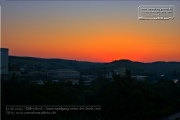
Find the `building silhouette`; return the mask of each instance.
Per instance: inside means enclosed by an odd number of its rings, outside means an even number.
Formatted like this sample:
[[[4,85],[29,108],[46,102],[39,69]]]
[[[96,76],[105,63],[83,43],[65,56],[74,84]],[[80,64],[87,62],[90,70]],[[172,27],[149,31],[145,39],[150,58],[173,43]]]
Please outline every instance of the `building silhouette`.
[[[6,48],[0,48],[0,57],[1,55],[0,62],[0,69],[1,67],[0,71],[1,69],[0,74],[3,75],[8,75],[8,54],[9,50]]]

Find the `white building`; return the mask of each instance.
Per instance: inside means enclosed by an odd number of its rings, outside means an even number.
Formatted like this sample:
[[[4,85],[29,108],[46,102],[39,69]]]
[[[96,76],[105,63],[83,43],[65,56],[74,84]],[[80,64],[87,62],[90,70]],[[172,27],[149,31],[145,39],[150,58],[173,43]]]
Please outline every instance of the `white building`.
[[[1,69],[0,74],[5,75],[9,74],[8,73],[8,49],[6,48],[0,48],[0,56],[1,54],[0,63],[0,69],[1,67],[0,71]]]
[[[97,79],[97,77],[93,75],[82,75],[83,81],[85,86],[87,86],[91,85],[92,81],[96,79]]]
[[[133,76],[131,77],[139,81],[143,81],[147,79],[147,76],[143,76],[137,75],[138,76]]]
[[[115,69],[110,72],[107,72],[109,73],[104,76],[109,79],[113,79],[113,74],[118,75],[125,76],[126,72],[126,67],[120,67],[117,69]]]

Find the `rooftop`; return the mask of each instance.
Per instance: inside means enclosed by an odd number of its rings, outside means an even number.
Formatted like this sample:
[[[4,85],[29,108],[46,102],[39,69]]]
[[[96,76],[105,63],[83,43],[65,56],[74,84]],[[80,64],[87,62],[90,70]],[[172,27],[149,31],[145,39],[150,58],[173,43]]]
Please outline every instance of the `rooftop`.
[[[8,48],[0,48],[0,51],[8,51]]]

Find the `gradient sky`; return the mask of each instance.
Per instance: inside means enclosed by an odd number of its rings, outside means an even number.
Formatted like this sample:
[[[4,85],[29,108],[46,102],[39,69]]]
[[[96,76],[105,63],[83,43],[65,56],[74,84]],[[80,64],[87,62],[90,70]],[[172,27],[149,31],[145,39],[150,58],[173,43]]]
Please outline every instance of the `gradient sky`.
[[[2,33],[1,47],[9,48],[10,55],[21,56],[29,56],[45,58],[60,58],[84,61],[103,62],[108,62],[119,59],[129,59],[135,61],[147,62],[160,61],[180,61],[180,26],[180,1],[153,1],[149,2],[137,1],[76,1],[69,1],[40,1],[36,2],[30,1],[26,2],[18,1],[1,1]],[[175,5],[175,20],[138,20],[138,5]]]

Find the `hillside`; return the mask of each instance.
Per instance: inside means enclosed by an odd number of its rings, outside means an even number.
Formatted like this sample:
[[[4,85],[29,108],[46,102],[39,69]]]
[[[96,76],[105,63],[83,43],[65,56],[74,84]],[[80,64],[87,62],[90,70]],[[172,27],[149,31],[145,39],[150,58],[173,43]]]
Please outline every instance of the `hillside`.
[[[80,72],[88,74],[92,73],[96,73],[99,71],[105,70],[109,71],[115,69],[116,69],[119,67],[125,67],[130,70],[132,74],[139,74],[143,75],[154,74],[170,74],[174,73],[175,74],[179,74],[180,72],[180,62],[162,62],[164,61],[159,62],[145,63],[139,62],[135,62],[128,60],[116,60],[112,62],[106,63],[98,63],[82,61],[71,60],[59,59],[47,59],[41,58],[27,57],[9,56],[9,60],[10,62],[14,62],[18,64],[22,65],[26,64],[31,66],[44,67],[51,69],[72,69],[82,71]]]
[[[20,65],[21,67],[22,65],[35,66],[38,70],[38,68],[42,68],[43,66],[43,68],[52,69],[72,69],[77,70],[82,72],[86,72],[88,70],[90,73],[90,69],[92,71],[91,69],[94,69],[102,65],[104,63],[97,63],[82,61],[71,60],[59,59],[47,59],[43,58],[27,57],[10,56],[9,57],[9,62],[12,63],[16,63]]]
[[[128,60],[119,60],[115,61],[108,63],[102,67],[106,68],[104,69],[110,69],[114,68],[114,69],[118,67],[125,67],[130,70],[133,74],[147,74],[149,73],[154,74],[152,73],[157,74],[169,74],[174,72],[175,73],[180,73],[180,62],[162,62],[164,61],[159,62],[145,63],[139,62],[135,62]]]

